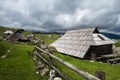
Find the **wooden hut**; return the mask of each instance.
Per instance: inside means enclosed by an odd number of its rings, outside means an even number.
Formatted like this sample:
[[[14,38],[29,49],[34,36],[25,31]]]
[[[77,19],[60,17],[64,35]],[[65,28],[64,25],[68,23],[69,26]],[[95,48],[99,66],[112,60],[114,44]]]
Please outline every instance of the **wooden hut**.
[[[13,34],[8,37],[8,41],[15,42],[29,42],[30,40],[23,35],[21,30],[17,30],[17,31],[13,33]]]
[[[6,30],[6,31],[2,33],[5,35],[12,35],[14,32],[11,30]]]
[[[70,55],[75,57],[84,58],[90,59],[93,54],[97,57],[102,56],[100,55],[111,54],[112,52],[112,46],[115,42],[107,37],[101,34],[100,33],[97,28],[97,27],[93,28],[85,28],[77,30],[72,30],[68,31],[60,38],[54,42],[55,43],[50,44],[50,46],[55,47],[58,52]]]

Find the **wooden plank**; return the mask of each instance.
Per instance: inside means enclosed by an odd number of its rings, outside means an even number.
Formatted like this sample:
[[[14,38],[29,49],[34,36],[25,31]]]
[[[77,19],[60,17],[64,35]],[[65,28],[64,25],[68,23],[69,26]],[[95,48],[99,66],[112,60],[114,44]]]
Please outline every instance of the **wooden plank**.
[[[117,58],[113,59],[109,59],[109,61],[119,61],[120,59],[120,58]]]
[[[117,57],[119,55],[115,54],[109,54],[107,55],[103,55],[100,57],[106,58]]]
[[[34,54],[35,54],[40,58],[53,69],[63,78],[66,80],[70,80],[70,78],[69,78],[65,75],[57,68],[47,61],[40,53],[34,52]]]
[[[63,64],[70,69],[76,72],[84,77],[89,80],[100,80],[100,79],[88,73],[78,69],[77,67],[65,61],[64,61],[61,59],[55,56],[44,50],[36,46],[36,49],[42,51],[44,53],[48,54],[49,56]]]

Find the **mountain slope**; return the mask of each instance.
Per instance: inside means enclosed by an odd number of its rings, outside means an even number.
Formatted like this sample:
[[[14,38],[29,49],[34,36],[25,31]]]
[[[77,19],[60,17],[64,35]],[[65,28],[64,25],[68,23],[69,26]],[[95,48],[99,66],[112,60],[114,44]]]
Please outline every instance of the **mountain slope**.
[[[101,32],[102,34],[112,39],[120,39],[120,35],[109,33],[107,33],[103,32],[105,33]]]

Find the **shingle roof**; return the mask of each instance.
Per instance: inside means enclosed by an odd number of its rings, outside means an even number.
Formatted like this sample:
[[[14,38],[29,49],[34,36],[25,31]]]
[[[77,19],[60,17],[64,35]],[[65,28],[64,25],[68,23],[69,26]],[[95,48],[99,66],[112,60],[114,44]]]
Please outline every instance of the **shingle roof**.
[[[20,39],[23,40],[28,40],[23,34],[19,33],[13,33],[13,34],[9,36],[8,40],[12,41],[16,41]]]
[[[62,53],[77,57],[83,58],[90,47],[91,46],[93,45],[94,46],[109,44],[113,44],[114,42],[108,38],[102,35],[98,33],[100,32],[94,33],[94,31],[98,28],[84,28],[86,29],[72,30],[68,31],[60,38],[53,43],[49,45],[55,47],[57,51]],[[105,39],[104,41],[100,39],[97,35],[98,35],[101,37],[101,35],[103,39],[103,36]]]
[[[94,41],[95,41],[95,45],[93,46],[103,45],[116,43],[114,41],[105,36],[101,34],[94,34],[96,33],[92,34]]]

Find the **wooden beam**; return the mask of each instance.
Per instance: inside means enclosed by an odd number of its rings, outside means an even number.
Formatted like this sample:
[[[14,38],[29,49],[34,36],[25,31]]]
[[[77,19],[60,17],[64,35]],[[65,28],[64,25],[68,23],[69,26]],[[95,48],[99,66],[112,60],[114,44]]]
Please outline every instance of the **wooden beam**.
[[[59,58],[44,50],[36,46],[36,49],[42,51],[44,53],[45,53],[54,59],[58,61],[63,64],[70,69],[76,72],[84,77],[88,80],[100,80],[100,79],[88,73],[78,69],[77,67]]]
[[[41,54],[35,51],[34,54],[37,55],[41,60],[42,58],[42,62],[43,61],[53,69],[64,79],[67,80],[72,80],[70,79],[65,75],[57,68],[46,60]]]

